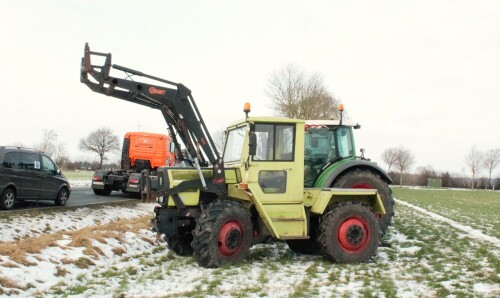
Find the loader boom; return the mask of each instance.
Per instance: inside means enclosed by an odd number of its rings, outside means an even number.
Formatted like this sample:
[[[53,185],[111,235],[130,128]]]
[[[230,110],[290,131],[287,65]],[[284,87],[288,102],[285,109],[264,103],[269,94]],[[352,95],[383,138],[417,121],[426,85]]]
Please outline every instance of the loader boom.
[[[160,110],[167,124],[168,131],[172,138],[176,148],[177,159],[182,160],[179,137],[187,150],[189,162],[197,168],[211,164],[213,168],[213,178],[211,183],[224,192],[225,184],[223,162],[221,157],[197,107],[189,89],[184,85],[153,76],[122,66],[111,63],[111,54],[91,51],[86,42],[81,65],[80,81],[88,86],[92,91],[156,109]],[[168,87],[158,84],[150,84],[132,80],[131,76],[139,76],[168,85]],[[91,56],[101,56],[106,58],[102,66],[91,64]],[[115,77],[110,75],[111,68],[125,73],[126,79]],[[206,183],[201,175],[200,176],[203,188],[206,188]]]

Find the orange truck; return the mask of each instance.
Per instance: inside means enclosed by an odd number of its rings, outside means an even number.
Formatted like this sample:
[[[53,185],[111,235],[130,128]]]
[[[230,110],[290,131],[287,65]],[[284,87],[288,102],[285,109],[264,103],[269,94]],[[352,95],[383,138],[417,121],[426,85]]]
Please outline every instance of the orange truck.
[[[148,170],[153,174],[160,166],[174,166],[176,158],[171,149],[172,139],[169,135],[141,132],[129,132],[125,134],[122,148],[121,169],[117,170],[97,170],[94,174],[92,180],[92,189],[96,195],[110,195],[113,190],[128,193],[140,195],[141,187],[141,171]]]

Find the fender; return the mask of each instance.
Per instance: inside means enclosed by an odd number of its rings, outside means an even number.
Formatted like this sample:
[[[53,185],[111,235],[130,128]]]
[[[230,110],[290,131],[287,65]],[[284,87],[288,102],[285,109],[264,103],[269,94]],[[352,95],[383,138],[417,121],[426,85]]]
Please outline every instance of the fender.
[[[58,194],[61,190],[61,189],[66,188],[68,189],[68,199],[71,193],[71,188],[69,184],[70,183],[65,183],[61,185],[58,190]]]
[[[109,170],[96,170],[93,175],[94,176],[98,176],[102,178],[106,175],[110,174],[111,173],[113,172]]]
[[[343,173],[349,170],[353,170],[358,168],[362,169],[366,169],[376,173],[380,175],[382,179],[386,181],[389,185],[390,184],[394,183],[387,173],[375,163],[365,160],[345,160],[326,166],[318,176],[314,186],[319,188],[326,187],[330,187],[336,178]]]
[[[11,182],[10,182],[4,186],[5,187],[0,188],[0,195],[2,195],[5,190],[9,188],[12,188],[14,191],[17,197],[17,188],[15,184]]]

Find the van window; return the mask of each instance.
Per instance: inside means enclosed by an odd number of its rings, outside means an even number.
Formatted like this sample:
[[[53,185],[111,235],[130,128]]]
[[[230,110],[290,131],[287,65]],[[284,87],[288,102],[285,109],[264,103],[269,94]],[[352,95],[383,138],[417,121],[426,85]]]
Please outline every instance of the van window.
[[[40,162],[38,156],[39,155],[35,153],[21,152],[20,157],[19,169],[34,170],[39,170],[40,168]]]
[[[4,159],[2,163],[2,166],[6,168],[18,169],[19,167],[20,160],[20,156],[19,152],[7,152],[4,157]]]
[[[44,155],[42,155],[42,171],[45,172],[51,173],[55,173],[56,167],[55,165],[50,158]]]

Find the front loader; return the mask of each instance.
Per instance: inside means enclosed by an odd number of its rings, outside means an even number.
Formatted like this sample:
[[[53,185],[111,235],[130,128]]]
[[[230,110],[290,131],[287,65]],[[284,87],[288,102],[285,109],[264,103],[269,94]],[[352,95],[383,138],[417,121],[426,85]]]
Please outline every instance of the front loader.
[[[163,235],[170,249],[180,255],[193,255],[201,266],[214,267],[238,262],[248,256],[252,245],[270,239],[286,241],[294,251],[309,253],[321,252],[328,259],[342,263],[365,262],[375,255],[379,244],[381,232],[378,218],[387,212],[376,188],[332,188],[328,186],[305,185],[305,156],[306,124],[304,120],[270,117],[249,117],[250,107],[245,104],[246,117],[227,126],[224,151],[220,157],[189,90],[183,85],[162,79],[125,67],[111,64],[111,54],[92,52],[86,43],[81,69],[81,81],[94,91],[160,110],[164,117],[176,148],[177,158],[190,166],[178,167],[159,167],[155,177],[149,177],[146,189],[148,196],[158,198],[159,206],[155,207],[154,225],[158,233]],[[110,75],[111,68],[125,72],[127,77],[140,76],[153,80],[157,84],[149,84],[116,77]],[[91,65],[92,55],[105,56],[105,63],[101,66]],[[187,152],[181,155],[183,145]]]

